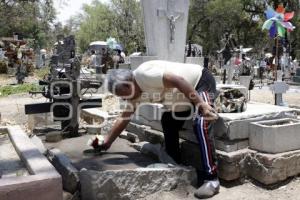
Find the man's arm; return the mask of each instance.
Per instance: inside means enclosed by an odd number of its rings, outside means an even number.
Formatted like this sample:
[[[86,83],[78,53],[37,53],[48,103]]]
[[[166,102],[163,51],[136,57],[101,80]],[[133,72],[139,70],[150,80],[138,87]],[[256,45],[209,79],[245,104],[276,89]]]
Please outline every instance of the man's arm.
[[[130,121],[131,119],[131,115],[135,112],[133,111],[124,111],[121,115],[116,121],[113,126],[108,135],[105,139],[104,144],[104,148],[105,150],[109,148],[110,148],[111,145],[115,140],[121,133],[126,127]]]
[[[193,102],[196,107],[200,110],[204,117],[208,120],[215,120],[217,117],[215,110],[208,104],[203,100],[201,96],[199,96],[197,92],[193,87],[192,85],[188,83],[185,79],[179,76],[175,75],[171,73],[165,73],[163,77],[163,82],[165,87],[168,88],[176,88],[185,95],[185,97],[189,99],[192,103]]]

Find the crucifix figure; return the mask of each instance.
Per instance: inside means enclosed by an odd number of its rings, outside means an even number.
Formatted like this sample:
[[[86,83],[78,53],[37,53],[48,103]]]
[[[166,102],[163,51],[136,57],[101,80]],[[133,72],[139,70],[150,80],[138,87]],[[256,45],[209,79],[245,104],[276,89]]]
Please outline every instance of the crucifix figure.
[[[180,15],[179,15],[175,17],[174,15],[169,15],[171,16],[167,16],[167,17],[169,21],[170,31],[170,43],[172,43],[176,40],[174,38],[175,30],[176,28],[175,23],[177,20],[178,19],[182,16]]]
[[[169,21],[170,39],[170,43],[174,43],[175,39],[175,33],[176,25],[175,23],[184,16],[184,14],[180,12],[175,11],[175,1],[173,0],[168,0],[167,9],[167,10],[158,9],[157,12],[159,17],[167,17],[168,23]]]

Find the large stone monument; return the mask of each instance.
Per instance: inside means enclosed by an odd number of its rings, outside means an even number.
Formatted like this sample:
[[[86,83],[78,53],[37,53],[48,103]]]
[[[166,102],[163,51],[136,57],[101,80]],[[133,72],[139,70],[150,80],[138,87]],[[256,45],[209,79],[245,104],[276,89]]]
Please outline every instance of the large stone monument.
[[[143,13],[144,19],[145,41],[147,51],[145,56],[130,57],[131,69],[134,69],[144,62],[146,61],[158,59],[161,60],[165,60],[177,62],[184,62],[184,56],[186,41],[186,37],[188,17],[189,5],[189,0],[142,0],[141,2]]]
[[[186,37],[188,17],[189,5],[189,0],[142,0],[141,2],[143,10],[145,34],[147,51],[147,55],[152,56],[156,56],[160,59],[165,60],[180,62],[184,62],[184,54],[186,42]]]

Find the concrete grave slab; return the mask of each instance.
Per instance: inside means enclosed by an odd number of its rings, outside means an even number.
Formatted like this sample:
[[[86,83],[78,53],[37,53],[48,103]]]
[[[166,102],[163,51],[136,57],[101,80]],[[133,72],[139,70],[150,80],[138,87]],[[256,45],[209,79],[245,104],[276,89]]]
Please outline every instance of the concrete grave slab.
[[[28,176],[20,176],[14,177],[0,178],[0,194],[1,200],[14,200],[22,198],[22,200],[54,200],[52,199],[62,200],[62,189],[61,176],[57,173],[55,169],[43,155],[39,151],[36,146],[32,144],[30,140],[24,131],[19,127],[17,126],[1,127],[0,129],[6,131],[19,157],[24,164],[28,172]],[[37,195],[36,191],[39,191],[39,195]]]
[[[216,122],[214,126],[214,134],[216,137],[225,138],[229,140],[249,139],[249,126],[250,122],[254,122],[263,120],[283,118],[284,117],[295,117],[294,112],[300,112],[299,110],[292,108],[278,106],[267,104],[253,102],[249,102],[247,105],[247,111],[240,113],[219,113],[220,117]],[[155,130],[162,131],[160,119],[163,112],[161,104],[149,105],[141,106],[140,112],[133,118],[132,122],[143,125],[145,124]],[[192,120],[187,120],[182,129],[186,129],[180,132],[182,138],[192,141],[196,141],[194,136],[191,130],[193,131]],[[134,133],[133,131],[127,130],[129,131]]]
[[[294,118],[296,117],[295,113],[300,112],[298,109],[291,108],[260,103],[254,102],[248,102],[247,105],[247,111],[240,113],[219,113],[220,118],[216,122],[214,126],[214,136],[222,138],[226,138],[230,140],[245,139],[249,138],[249,126],[251,122],[255,122],[265,120],[277,119],[282,118]]]
[[[270,184],[277,183],[291,176],[293,176],[299,173],[297,170],[299,152],[297,151],[278,154],[264,154],[245,148],[240,150],[229,152],[218,150],[216,151],[218,160],[219,177],[224,180],[230,181],[238,179],[245,176],[249,176],[265,184]],[[251,103],[253,107],[258,104],[260,109],[266,106],[267,111],[256,113],[250,112],[250,114],[245,116],[239,113],[234,113],[240,117],[236,117],[232,114],[228,113],[222,113],[223,117],[223,124],[228,123],[227,127],[235,123],[241,123],[245,126],[240,128],[241,131],[249,131],[249,125],[251,121],[261,121],[262,119],[275,118],[273,117],[281,118],[286,116],[293,117],[292,113],[299,111],[296,109],[292,109],[269,105],[267,104]],[[193,131],[185,129],[184,132],[188,133],[186,140],[181,140],[181,156],[183,164],[195,167],[196,169],[201,169],[201,162],[200,157],[194,155],[199,155],[199,147],[190,136],[194,136]],[[148,126],[131,123],[129,128],[134,134],[138,133],[144,138],[143,141],[147,141],[145,132],[151,132],[152,128]],[[246,147],[247,139],[238,139],[230,140],[225,137],[217,138],[225,145],[224,150],[234,147],[233,149],[238,148],[239,144],[234,144],[229,148],[225,147],[227,143],[241,141],[240,148]],[[185,127],[189,129],[191,121],[187,121]],[[268,113],[264,116],[260,116],[261,113]],[[266,168],[268,173],[263,175],[266,171]],[[221,135],[226,136],[227,131],[226,133]],[[228,127],[224,130],[228,131]],[[276,161],[280,159],[280,163]],[[283,162],[288,159],[288,162]],[[259,157],[259,162],[257,161]]]
[[[71,159],[72,164],[77,170],[81,170],[79,174],[80,180],[82,199],[92,200],[103,199],[136,199],[155,191],[162,191],[174,189],[178,185],[184,185],[189,184],[196,176],[194,170],[189,168],[176,167],[172,168],[148,168],[148,166],[156,166],[158,159],[144,155],[151,152],[153,154],[162,152],[162,147],[158,144],[153,146],[153,148],[147,148],[143,145],[139,150],[134,149],[128,141],[120,138],[116,140],[108,151],[99,153],[92,152],[87,145],[87,140],[93,136],[87,135],[79,137],[66,139],[57,143],[46,143],[47,148],[57,148]],[[147,147],[152,145],[148,144]]]
[[[116,114],[112,114],[112,115],[105,111],[100,110],[99,108],[90,108],[88,109],[83,109],[81,112],[81,118],[89,124],[93,124],[95,123],[100,124],[104,122],[106,120],[112,119],[117,117],[118,115]]]
[[[7,130],[3,131],[0,131],[0,171],[1,175],[0,175],[2,178],[9,177],[26,176],[30,175],[25,165],[21,160],[16,151],[11,141],[10,140],[8,133],[6,132]]]
[[[48,149],[55,148],[59,149],[62,152],[70,159],[75,168],[79,171],[83,168],[90,170],[96,170],[100,171],[107,170],[112,170],[133,169],[141,167],[145,167],[154,162],[158,162],[156,160],[149,157],[143,156],[140,152],[129,146],[130,142],[124,139],[119,138],[113,143],[111,147],[108,151],[94,154],[92,147],[87,146],[87,141],[95,135],[84,135],[76,138],[71,138],[65,139],[57,143],[44,143]]]
[[[189,185],[195,182],[196,174],[194,170],[185,168],[175,167],[177,168],[140,168],[132,170],[109,170],[100,172],[91,170],[81,170],[80,172],[81,186],[82,200],[111,199],[124,199],[133,200],[142,198],[159,191],[170,191],[176,188],[176,187]]]

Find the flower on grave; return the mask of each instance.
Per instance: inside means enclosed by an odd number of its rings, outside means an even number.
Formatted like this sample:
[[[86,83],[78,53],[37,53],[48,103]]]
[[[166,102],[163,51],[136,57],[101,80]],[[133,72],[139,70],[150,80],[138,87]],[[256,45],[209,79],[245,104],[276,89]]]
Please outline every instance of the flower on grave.
[[[280,35],[278,36],[283,37],[285,36],[286,28],[289,32],[294,30],[295,28],[290,21],[294,16],[294,12],[286,13],[284,8],[283,5],[279,5],[275,12],[275,10],[273,8],[269,6],[268,6],[266,11],[265,12],[267,19],[264,23],[262,28],[263,30],[265,29],[269,30],[269,36],[273,38],[277,36],[275,35]]]
[[[95,149],[99,149],[104,142],[104,137],[101,135],[95,135],[94,137],[88,140],[87,145],[93,147]]]

